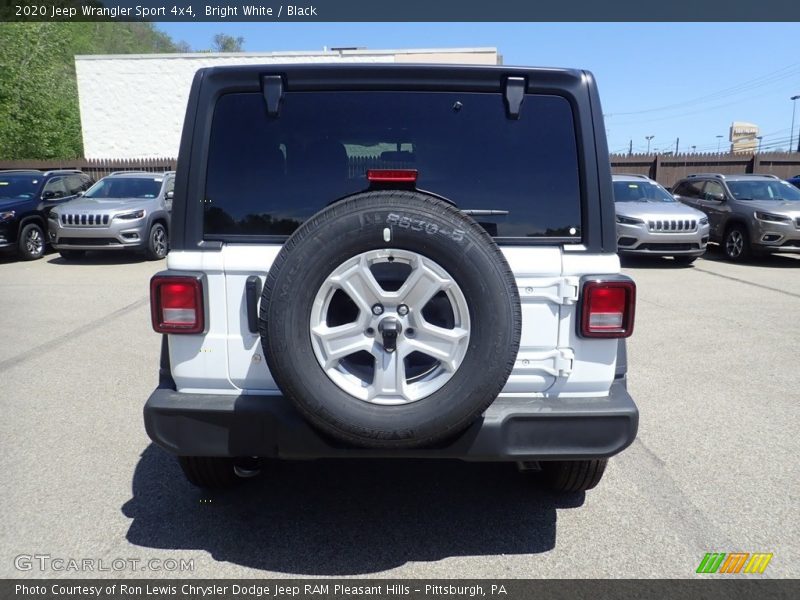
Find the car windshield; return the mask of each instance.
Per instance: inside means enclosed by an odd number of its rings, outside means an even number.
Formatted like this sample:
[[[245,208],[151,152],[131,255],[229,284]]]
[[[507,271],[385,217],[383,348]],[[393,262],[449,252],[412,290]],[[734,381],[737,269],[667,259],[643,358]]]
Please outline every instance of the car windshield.
[[[29,199],[35,196],[41,184],[42,176],[37,174],[0,174],[0,199]]]
[[[750,181],[729,181],[728,186],[734,197],[739,200],[764,200],[787,201],[800,201],[800,190],[787,182],[779,180],[770,180],[766,181],[758,180]]]
[[[613,182],[614,196],[615,202],[675,202],[674,198],[665,190],[659,185],[648,182],[644,181],[617,181]]]
[[[112,198],[116,199],[129,198],[154,198],[158,195],[161,188],[162,178],[142,177],[114,177],[103,179],[90,188],[85,194],[86,198],[108,199]]]

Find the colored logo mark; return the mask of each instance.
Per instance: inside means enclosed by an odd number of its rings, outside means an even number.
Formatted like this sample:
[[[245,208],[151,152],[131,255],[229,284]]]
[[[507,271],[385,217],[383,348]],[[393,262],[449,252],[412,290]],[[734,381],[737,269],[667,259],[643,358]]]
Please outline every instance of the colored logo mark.
[[[750,574],[760,574],[765,571],[773,556],[773,553],[706,553],[696,571],[698,573],[708,574],[712,573],[733,574],[745,573]]]

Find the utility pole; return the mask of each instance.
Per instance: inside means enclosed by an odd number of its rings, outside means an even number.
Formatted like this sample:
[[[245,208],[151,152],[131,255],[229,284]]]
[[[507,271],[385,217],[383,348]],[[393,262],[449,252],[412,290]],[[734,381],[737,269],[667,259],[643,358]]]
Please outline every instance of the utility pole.
[[[761,152],[761,147],[763,136],[760,135],[755,137],[758,139],[758,144],[757,153],[760,154]]]
[[[717,140],[718,138],[717,154],[721,153],[720,152],[720,149],[721,139],[725,136],[721,135],[716,135]]]
[[[630,139],[629,144],[629,150],[628,155],[631,156],[632,154],[632,139]]]
[[[677,155],[679,151],[679,136],[677,139],[676,137],[675,155]]]
[[[794,128],[795,118],[796,100],[800,99],[800,95],[796,95],[789,98],[793,103],[792,118],[792,122],[790,132],[790,136],[789,151],[792,152],[794,147],[793,144]],[[797,151],[800,152],[800,134],[798,134],[798,140]]]
[[[651,154],[650,153],[650,146],[651,140],[656,136],[652,135],[648,135],[650,136],[645,136],[645,137],[647,141],[647,155]]]

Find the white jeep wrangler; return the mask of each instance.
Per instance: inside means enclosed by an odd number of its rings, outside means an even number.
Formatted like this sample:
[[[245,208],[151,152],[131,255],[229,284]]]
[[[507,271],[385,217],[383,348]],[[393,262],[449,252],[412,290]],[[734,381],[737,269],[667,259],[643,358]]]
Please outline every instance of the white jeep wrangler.
[[[334,457],[417,457],[516,462],[527,470],[538,470],[556,490],[588,490],[599,482],[608,458],[626,448],[636,436],[639,412],[625,388],[625,338],[633,331],[635,283],[619,271],[610,170],[599,98],[593,76],[586,71],[502,67],[387,65],[268,65],[202,69],[196,74],[189,100],[178,161],[168,268],[151,279],[152,326],[163,335],[160,382],[143,409],[147,433],[157,444],[178,456],[188,480],[202,487],[228,486],[255,472],[268,460]]]

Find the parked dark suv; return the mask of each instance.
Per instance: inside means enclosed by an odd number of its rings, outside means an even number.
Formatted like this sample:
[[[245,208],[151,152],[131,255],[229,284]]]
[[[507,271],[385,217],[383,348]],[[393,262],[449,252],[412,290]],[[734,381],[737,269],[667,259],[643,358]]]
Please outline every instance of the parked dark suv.
[[[46,243],[47,215],[53,207],[76,197],[91,186],[95,182],[91,177],[77,170],[57,170],[44,172],[37,170],[15,170],[11,171],[0,171],[0,249],[16,249],[23,260],[39,259],[44,253]]]
[[[711,241],[720,244],[727,258],[734,261],[745,260],[754,254],[765,254],[787,248],[800,248],[800,191],[789,183],[773,175],[743,174],[726,175],[720,174],[696,174],[679,181],[673,189],[673,194],[677,200],[702,211],[709,217]]]

